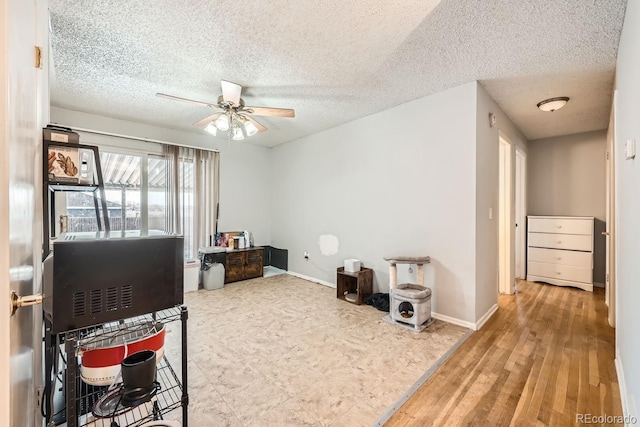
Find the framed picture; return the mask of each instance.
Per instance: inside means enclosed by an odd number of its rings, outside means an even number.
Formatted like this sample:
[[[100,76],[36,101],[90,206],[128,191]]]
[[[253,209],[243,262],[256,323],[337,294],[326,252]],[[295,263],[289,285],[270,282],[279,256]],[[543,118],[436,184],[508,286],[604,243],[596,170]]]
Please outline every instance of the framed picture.
[[[78,148],[69,146],[49,146],[48,151],[48,182],[71,183],[79,183]]]

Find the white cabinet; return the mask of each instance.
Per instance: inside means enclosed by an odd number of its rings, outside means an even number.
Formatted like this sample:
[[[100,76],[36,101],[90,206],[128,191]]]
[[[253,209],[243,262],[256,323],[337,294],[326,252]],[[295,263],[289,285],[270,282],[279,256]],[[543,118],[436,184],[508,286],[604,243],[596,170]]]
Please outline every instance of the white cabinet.
[[[593,247],[594,217],[587,217],[530,216],[528,216],[527,281],[533,281],[544,282],[561,286],[572,286],[589,291],[593,291]]]

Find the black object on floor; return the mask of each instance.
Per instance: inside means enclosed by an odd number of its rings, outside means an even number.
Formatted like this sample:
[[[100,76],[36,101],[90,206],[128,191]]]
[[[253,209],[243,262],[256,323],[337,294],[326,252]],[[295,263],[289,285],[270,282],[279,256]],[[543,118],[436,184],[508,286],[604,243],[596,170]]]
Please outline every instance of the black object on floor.
[[[370,305],[381,311],[388,312],[390,307],[389,297],[389,293],[374,293],[364,298],[364,302],[368,305]]]
[[[288,269],[288,249],[281,249],[277,248],[267,245],[268,246],[263,246],[264,252],[263,262],[264,266],[271,266],[287,271]]]

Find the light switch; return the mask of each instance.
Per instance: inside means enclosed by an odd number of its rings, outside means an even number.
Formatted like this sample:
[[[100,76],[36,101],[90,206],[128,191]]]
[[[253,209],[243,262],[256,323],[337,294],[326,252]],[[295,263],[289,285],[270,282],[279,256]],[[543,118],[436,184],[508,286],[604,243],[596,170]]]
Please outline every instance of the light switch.
[[[636,155],[636,140],[634,139],[630,139],[626,141],[625,146],[625,157],[627,160],[632,159],[634,159]]]

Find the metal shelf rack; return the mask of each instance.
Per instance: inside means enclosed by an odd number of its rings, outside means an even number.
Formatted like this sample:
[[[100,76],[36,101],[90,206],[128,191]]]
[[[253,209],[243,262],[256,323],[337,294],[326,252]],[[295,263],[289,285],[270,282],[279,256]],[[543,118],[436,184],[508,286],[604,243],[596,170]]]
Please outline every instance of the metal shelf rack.
[[[73,134],[77,136],[71,129],[48,125],[43,131],[43,159],[47,159],[50,147],[63,147],[86,150],[93,153],[92,184],[88,184],[65,182],[60,182],[56,180],[49,180],[48,163],[43,161],[43,189],[42,193],[43,201],[43,246],[42,251],[44,260],[51,251],[50,244],[56,229],[55,210],[55,197],[53,193],[60,191],[90,192],[93,196],[98,231],[110,232],[110,227],[106,196],[98,146],[82,144],[75,142],[62,142],[49,140],[46,132],[53,132],[61,134]]]
[[[94,386],[83,383],[80,377],[80,367],[77,354],[80,343],[84,343],[106,331],[113,336],[120,330],[127,334],[129,325],[152,321],[158,321],[165,324],[181,321],[181,376],[177,375],[165,354],[157,368],[157,380],[160,384],[161,388],[151,400],[118,415],[114,418],[120,427],[138,427],[149,421],[160,419],[169,412],[182,407],[182,426],[188,427],[187,355],[187,328],[188,310],[184,305],[135,317],[108,324],[68,331],[58,334],[47,334],[45,345],[45,371],[55,375],[62,374],[63,387],[58,390],[52,390],[52,375],[45,375],[45,405],[47,409],[47,426],[54,426],[66,422],[66,427],[110,427],[112,419],[95,417],[92,409],[98,400],[111,391],[108,386]],[[63,361],[63,368],[58,372],[53,372],[56,358]],[[48,331],[51,325],[45,325]]]

